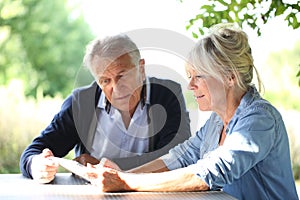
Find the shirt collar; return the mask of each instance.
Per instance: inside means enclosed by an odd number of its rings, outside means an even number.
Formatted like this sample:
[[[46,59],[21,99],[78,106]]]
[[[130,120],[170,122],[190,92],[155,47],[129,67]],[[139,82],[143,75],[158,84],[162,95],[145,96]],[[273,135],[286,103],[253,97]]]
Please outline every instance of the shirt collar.
[[[253,102],[255,99],[260,98],[260,95],[254,86],[250,86],[247,91],[246,93],[242,98],[240,104],[238,108],[243,109]]]
[[[262,97],[260,95],[259,93],[255,87],[256,86],[250,86],[245,94],[242,98],[240,103],[236,111],[234,116],[232,117],[236,116],[245,111],[246,108],[255,100]]]

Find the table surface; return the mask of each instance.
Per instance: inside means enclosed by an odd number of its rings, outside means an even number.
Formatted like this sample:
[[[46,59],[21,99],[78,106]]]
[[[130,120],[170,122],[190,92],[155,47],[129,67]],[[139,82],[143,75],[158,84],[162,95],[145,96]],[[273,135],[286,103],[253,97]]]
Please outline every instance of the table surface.
[[[137,199],[158,200],[191,200],[195,199],[220,200],[231,200],[236,199],[221,191],[193,192],[129,192],[107,193],[102,193],[98,191],[96,187],[90,184],[84,180],[75,176],[70,173],[58,173],[53,181],[48,184],[40,184],[30,179],[25,178],[20,174],[0,174],[0,199],[12,200],[17,199],[41,199],[45,200],[52,199],[95,199],[99,200],[103,199],[114,200],[133,200]]]

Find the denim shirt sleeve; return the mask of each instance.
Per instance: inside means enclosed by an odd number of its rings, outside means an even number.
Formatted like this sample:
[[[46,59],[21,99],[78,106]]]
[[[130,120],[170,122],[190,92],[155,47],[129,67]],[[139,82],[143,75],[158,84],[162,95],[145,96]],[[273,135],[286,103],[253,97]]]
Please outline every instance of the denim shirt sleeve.
[[[276,135],[274,118],[270,112],[262,107],[252,107],[252,108],[231,120],[226,131],[227,136],[223,145],[212,151],[202,159],[197,162],[198,168],[199,171],[195,173],[209,185],[211,189],[219,188],[231,183],[235,180],[238,179],[259,162],[266,157],[273,147]]]
[[[195,133],[195,135],[190,138],[183,143],[176,146],[175,148],[171,149],[167,155],[161,157],[165,164],[169,170],[173,170],[178,168],[185,167],[197,163],[198,160],[203,158],[206,153],[216,148],[217,148],[219,139],[220,133],[223,127],[221,120],[216,114],[217,113],[212,113],[212,114],[205,124],[200,130]]]
[[[170,150],[169,154],[162,157],[161,158],[169,169],[172,170],[191,165],[191,171],[196,174],[209,185],[211,189],[215,189],[222,188],[224,185],[232,183],[236,179],[238,179],[255,165],[266,157],[273,147],[276,135],[274,117],[266,108],[260,106],[256,106],[243,111],[242,114],[239,114],[232,119],[227,128],[227,135],[224,144],[219,147],[218,144],[220,132],[223,128],[218,120],[217,114],[213,113],[209,120],[205,124],[193,137],[181,144]]]

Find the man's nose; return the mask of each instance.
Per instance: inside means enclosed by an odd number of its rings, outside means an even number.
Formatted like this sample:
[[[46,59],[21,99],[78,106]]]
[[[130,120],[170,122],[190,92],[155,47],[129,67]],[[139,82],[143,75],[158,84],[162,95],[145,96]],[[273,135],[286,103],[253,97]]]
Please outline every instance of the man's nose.
[[[114,80],[113,78],[111,85],[113,89],[113,91],[119,91],[122,87],[124,85],[122,80],[115,78]]]

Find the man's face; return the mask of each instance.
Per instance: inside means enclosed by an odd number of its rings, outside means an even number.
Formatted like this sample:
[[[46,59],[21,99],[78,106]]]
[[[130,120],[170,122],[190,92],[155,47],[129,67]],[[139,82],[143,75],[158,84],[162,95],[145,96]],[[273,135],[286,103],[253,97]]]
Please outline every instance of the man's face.
[[[101,64],[101,61],[95,63],[95,68],[97,80],[98,83],[105,95],[108,100],[113,106],[121,111],[129,111],[132,115],[141,97],[141,91],[143,83],[145,79],[144,62],[143,58],[140,60],[138,66],[132,62],[130,55],[125,54],[111,62],[106,65]]]

